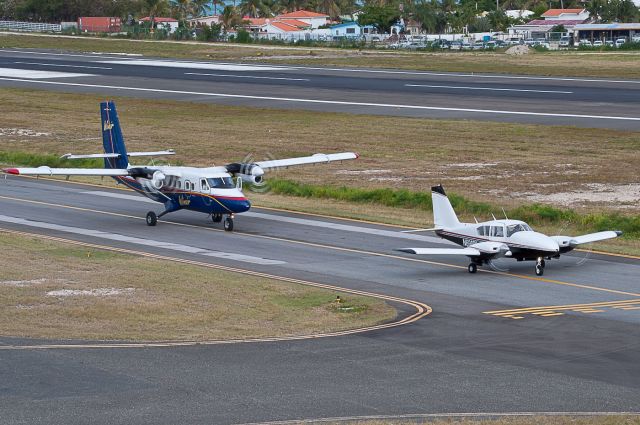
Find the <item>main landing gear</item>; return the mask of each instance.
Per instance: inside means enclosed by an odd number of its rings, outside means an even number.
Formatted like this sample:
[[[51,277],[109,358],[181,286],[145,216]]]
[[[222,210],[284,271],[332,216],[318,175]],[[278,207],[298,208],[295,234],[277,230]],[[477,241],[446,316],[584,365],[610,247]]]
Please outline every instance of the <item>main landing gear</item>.
[[[232,231],[234,226],[234,219],[233,215],[229,215],[223,220],[223,215],[221,214],[213,214],[211,215],[213,223],[218,223],[222,221],[223,221],[223,227],[225,231]]]
[[[540,257],[538,257],[536,261],[535,272],[536,276],[542,276],[544,273],[544,269],[546,264],[544,258]]]
[[[475,263],[470,263],[468,266],[468,272],[473,274],[477,272],[477,264]]]
[[[175,210],[166,210],[161,213],[157,215],[156,214],[155,212],[151,211],[148,212],[146,216],[146,224],[149,226],[156,226],[157,222],[157,220],[167,213],[174,211]]]

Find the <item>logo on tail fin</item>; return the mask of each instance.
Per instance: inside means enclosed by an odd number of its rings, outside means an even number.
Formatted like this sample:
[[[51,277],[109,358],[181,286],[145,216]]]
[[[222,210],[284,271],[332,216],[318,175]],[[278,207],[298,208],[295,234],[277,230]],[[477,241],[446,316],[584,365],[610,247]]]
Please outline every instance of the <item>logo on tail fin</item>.
[[[103,123],[103,131],[107,131],[112,129],[114,125],[113,124],[110,120],[108,120]]]

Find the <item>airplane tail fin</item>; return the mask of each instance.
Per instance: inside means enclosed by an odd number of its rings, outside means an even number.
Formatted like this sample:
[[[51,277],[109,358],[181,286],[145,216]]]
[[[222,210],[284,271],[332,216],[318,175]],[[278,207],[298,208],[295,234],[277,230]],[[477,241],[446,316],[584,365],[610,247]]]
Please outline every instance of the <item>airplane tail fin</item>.
[[[460,225],[460,223],[454,210],[446,194],[442,185],[432,186],[432,199],[434,218],[434,224],[436,228],[445,228],[456,227]]]
[[[126,169],[128,165],[128,157],[115,105],[114,101],[109,101],[100,103],[101,113],[102,132],[104,151],[107,154],[117,154],[120,156],[108,158],[104,158],[106,168]]]

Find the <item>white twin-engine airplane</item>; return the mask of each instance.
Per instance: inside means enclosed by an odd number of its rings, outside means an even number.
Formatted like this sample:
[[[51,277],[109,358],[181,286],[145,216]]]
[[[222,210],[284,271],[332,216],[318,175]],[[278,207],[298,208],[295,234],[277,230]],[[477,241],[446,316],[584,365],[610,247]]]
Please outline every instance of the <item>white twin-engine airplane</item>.
[[[503,257],[513,258],[519,261],[536,261],[535,272],[537,276],[543,276],[545,265],[545,259],[559,258],[561,254],[569,252],[579,245],[614,238],[623,233],[619,231],[604,231],[575,237],[565,236],[549,236],[533,231],[531,227],[522,221],[509,219],[488,221],[480,223],[460,223],[442,185],[432,187],[432,200],[434,217],[435,233],[442,238],[449,240],[465,248],[402,248],[397,251],[421,255],[464,255],[470,258],[471,262],[468,266],[469,273],[476,273],[478,265],[491,264],[492,260]]]
[[[355,159],[359,156],[351,152],[328,154],[317,154],[305,157],[244,163],[233,163],[223,166],[202,168],[169,166],[134,166],[129,164],[129,157],[145,156],[174,155],[174,150],[151,152],[127,152],[121,130],[114,101],[100,103],[104,154],[76,155],[68,154],[63,157],[70,159],[93,158],[103,158],[105,167],[101,169],[63,168],[52,168],[44,166],[35,168],[13,168],[3,169],[5,173],[19,175],[108,176],[155,201],[164,204],[164,211],[157,215],[152,211],[146,214],[146,223],[150,226],[155,226],[158,218],[168,213],[183,209],[191,210],[209,214],[214,222],[222,221],[224,215],[224,230],[233,231],[233,219],[235,214],[248,211],[251,205],[249,201],[242,192],[242,182],[255,184],[262,182],[265,171],[294,166]],[[237,177],[235,184],[232,177]]]

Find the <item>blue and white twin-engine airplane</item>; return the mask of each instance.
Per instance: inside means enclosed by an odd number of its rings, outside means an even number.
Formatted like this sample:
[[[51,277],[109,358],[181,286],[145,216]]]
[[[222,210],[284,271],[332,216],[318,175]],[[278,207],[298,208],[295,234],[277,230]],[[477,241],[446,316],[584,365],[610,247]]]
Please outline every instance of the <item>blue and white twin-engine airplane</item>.
[[[146,214],[146,223],[150,226],[155,226],[158,218],[166,214],[183,209],[209,214],[214,222],[223,222],[224,230],[233,231],[233,219],[235,214],[249,211],[251,204],[242,191],[242,183],[259,184],[263,182],[263,176],[266,171],[293,166],[357,159],[359,155],[351,152],[328,154],[319,154],[303,157],[242,163],[231,163],[227,165],[201,168],[176,166],[137,166],[129,164],[129,157],[169,155],[176,154],[173,150],[150,152],[127,152],[114,102],[110,101],[100,103],[104,154],[77,155],[69,154],[63,156],[69,159],[103,158],[105,167],[100,169],[76,168],[52,168],[45,166],[34,168],[9,168],[2,170],[6,173],[19,175],[78,176],[108,176],[153,200],[164,204],[164,211],[157,215],[152,210]]]

